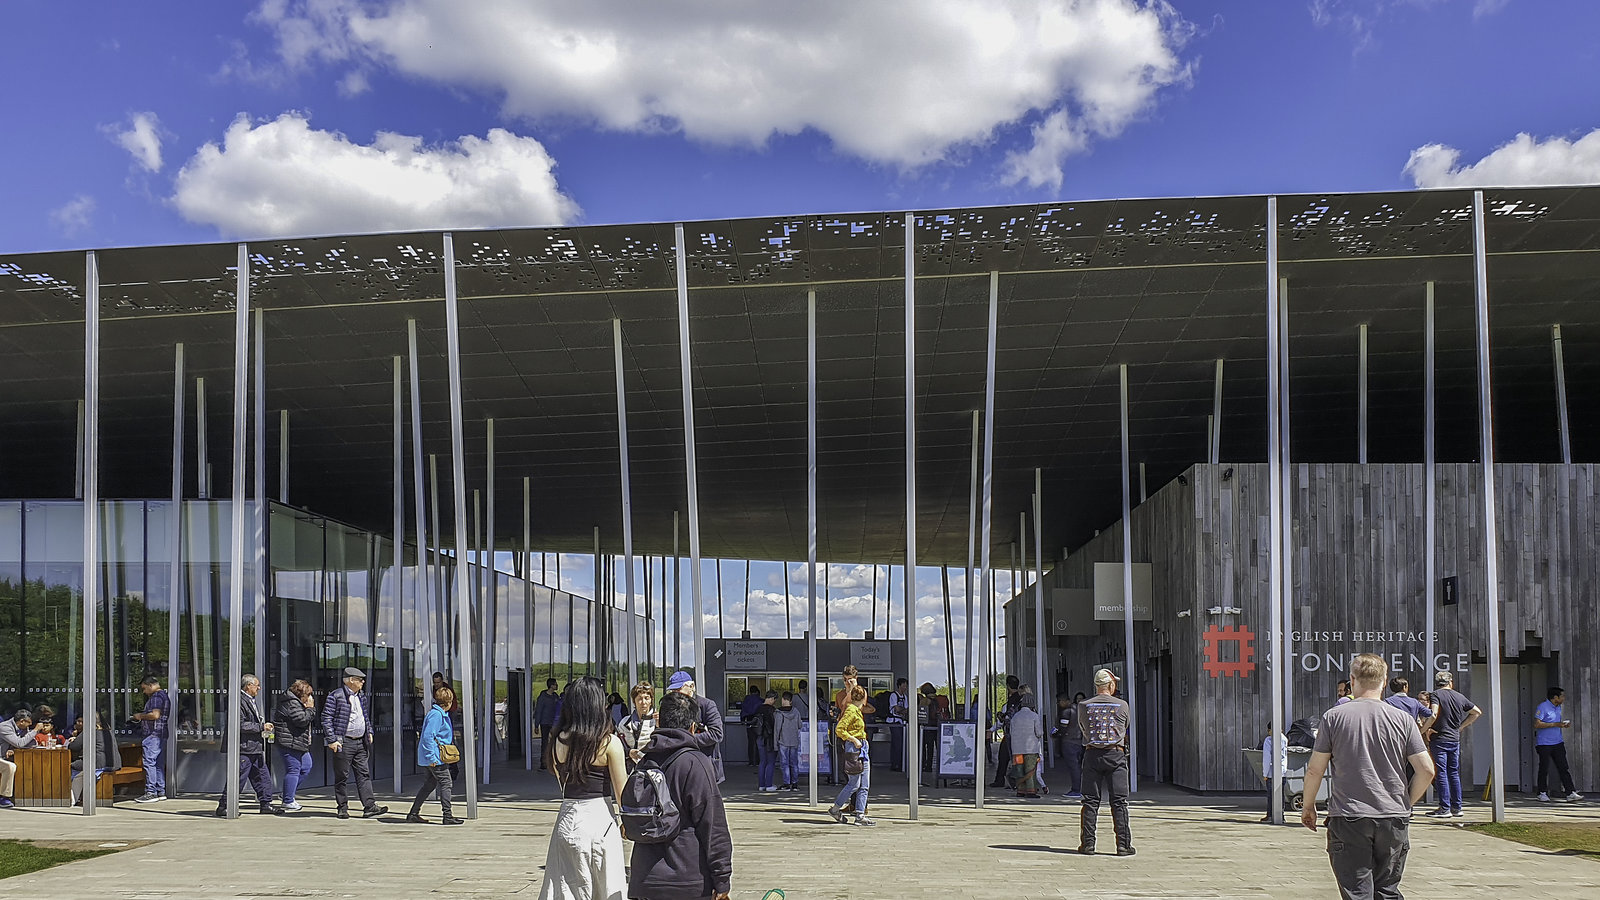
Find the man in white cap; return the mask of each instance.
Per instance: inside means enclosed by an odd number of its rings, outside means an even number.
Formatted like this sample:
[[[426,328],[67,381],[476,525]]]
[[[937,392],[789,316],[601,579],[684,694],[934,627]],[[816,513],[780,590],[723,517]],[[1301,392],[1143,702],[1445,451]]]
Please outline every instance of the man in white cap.
[[[721,784],[726,780],[721,752],[721,744],[724,733],[724,722],[722,713],[715,702],[709,698],[697,695],[694,677],[686,671],[680,669],[670,677],[667,684],[667,691],[683,694],[693,699],[698,707],[701,730],[694,737],[694,746],[705,752],[711,757],[716,783]]]
[[[374,798],[371,780],[369,753],[374,734],[369,699],[363,692],[365,672],[353,667],[343,669],[343,687],[331,692],[324,705],[321,722],[327,747],[332,752],[335,775],[334,788],[337,818],[348,819],[348,802],[347,783],[352,772],[355,776],[357,795],[362,804],[364,818],[375,818],[387,813],[388,808],[377,804]]]
[[[1097,820],[1102,798],[1109,794],[1118,856],[1132,856],[1136,853],[1131,840],[1128,801],[1130,790],[1128,740],[1130,713],[1128,703],[1115,696],[1118,680],[1109,669],[1099,669],[1094,676],[1096,695],[1078,704],[1078,719],[1085,749],[1082,765],[1083,795],[1081,811],[1081,836],[1079,852],[1086,855],[1095,854]]]

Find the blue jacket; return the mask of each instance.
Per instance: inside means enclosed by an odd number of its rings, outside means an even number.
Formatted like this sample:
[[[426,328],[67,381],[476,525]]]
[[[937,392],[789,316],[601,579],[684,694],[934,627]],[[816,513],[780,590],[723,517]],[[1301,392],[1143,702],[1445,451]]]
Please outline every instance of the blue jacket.
[[[325,743],[329,745],[345,741],[351,713],[348,689],[342,686],[330,693],[323,707],[321,721]],[[370,741],[374,732],[369,695],[364,691],[358,696],[366,722],[365,738]]]
[[[419,738],[417,750],[417,765],[422,766],[436,766],[442,764],[439,748],[440,744],[454,744],[453,725],[447,712],[443,706],[435,704],[426,715]]]

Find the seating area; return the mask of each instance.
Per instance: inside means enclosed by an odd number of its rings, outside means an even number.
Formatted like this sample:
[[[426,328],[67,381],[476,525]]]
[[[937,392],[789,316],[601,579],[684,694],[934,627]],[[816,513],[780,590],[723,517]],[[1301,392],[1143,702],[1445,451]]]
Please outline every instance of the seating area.
[[[129,790],[124,792],[125,796],[137,796],[143,793],[145,775],[142,766],[142,748],[137,744],[122,744],[118,746],[119,754],[119,767],[114,771],[107,773],[97,781],[96,790],[97,801],[113,803],[118,788],[129,785]]]

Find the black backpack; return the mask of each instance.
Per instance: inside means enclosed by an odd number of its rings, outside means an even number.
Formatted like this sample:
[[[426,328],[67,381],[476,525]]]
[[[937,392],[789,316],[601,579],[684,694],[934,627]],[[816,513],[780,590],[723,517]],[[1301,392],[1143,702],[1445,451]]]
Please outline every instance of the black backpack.
[[[678,750],[660,764],[647,758],[640,761],[627,778],[622,790],[619,811],[625,835],[635,843],[666,843],[673,839],[680,830],[679,809],[672,796],[665,777],[666,769],[685,753],[699,752],[687,747]]]

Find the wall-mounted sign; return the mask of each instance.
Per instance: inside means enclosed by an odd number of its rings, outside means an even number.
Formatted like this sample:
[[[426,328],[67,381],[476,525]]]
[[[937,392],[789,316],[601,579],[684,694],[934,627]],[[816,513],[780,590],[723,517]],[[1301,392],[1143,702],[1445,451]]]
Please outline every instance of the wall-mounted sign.
[[[891,668],[890,642],[885,641],[855,641],[850,643],[850,661],[860,672],[888,672]]]
[[[1442,580],[1441,602],[1443,606],[1454,606],[1459,604],[1459,576],[1449,576]]]
[[[1097,636],[1100,630],[1094,614],[1094,590],[1087,588],[1055,588],[1050,591],[1051,599],[1050,611],[1052,618],[1051,635],[1056,636]]]
[[[1094,619],[1099,620],[1121,621],[1125,619],[1123,600],[1124,591],[1123,564],[1115,562],[1107,563],[1097,562],[1094,566]],[[1150,563],[1132,563],[1132,574],[1135,621],[1153,621],[1152,598],[1152,567]]]
[[[725,643],[726,657],[725,671],[765,671],[767,667],[767,641],[740,641],[730,640]]]

